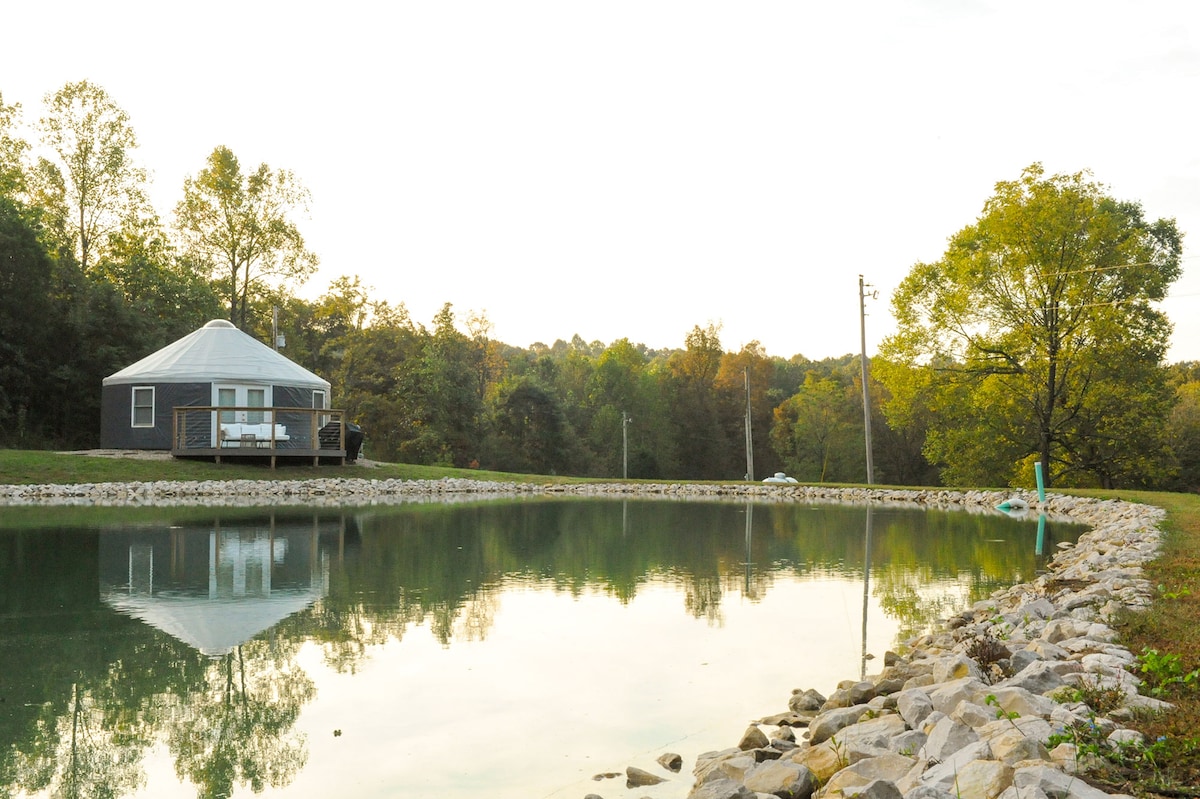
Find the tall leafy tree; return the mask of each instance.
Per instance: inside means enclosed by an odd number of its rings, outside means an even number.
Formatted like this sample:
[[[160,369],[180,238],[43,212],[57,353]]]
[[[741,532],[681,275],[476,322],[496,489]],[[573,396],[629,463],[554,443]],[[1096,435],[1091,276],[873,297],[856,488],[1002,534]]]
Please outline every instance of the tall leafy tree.
[[[442,441],[438,461],[462,467],[476,461],[481,435],[483,405],[478,379],[482,354],[473,341],[457,329],[451,305],[447,302],[434,319],[434,332],[427,344],[421,380],[430,390],[426,395],[426,416],[437,431]]]
[[[307,210],[308,193],[291,171],[271,169],[265,162],[249,173],[243,171],[237,158],[228,147],[218,146],[207,159],[206,166],[196,176],[185,179],[183,198],[176,208],[176,224],[185,252],[211,269],[229,309],[229,320],[244,330],[253,325],[248,313],[253,299],[276,283],[303,283],[317,269],[318,257],[309,250],[293,218]]]
[[[414,404],[419,400],[407,389],[415,381],[411,378],[421,361],[428,335],[414,323],[404,305],[392,306],[382,302],[372,306],[370,323],[359,330],[350,331],[343,339],[343,346],[333,356],[334,369],[330,379],[336,404],[346,409],[348,417],[362,425],[374,458],[390,461],[399,457],[404,444],[418,435]]]
[[[146,332],[144,342],[130,342],[135,347],[142,346],[147,354],[221,315],[221,304],[213,285],[186,259],[180,258],[165,236],[156,218],[147,218],[110,235],[108,253],[97,263],[93,276],[108,283],[119,292]]]
[[[1147,221],[1139,204],[1115,199],[1087,173],[1047,176],[1040,164],[1033,164],[1017,180],[999,182],[977,221],[955,234],[940,261],[916,264],[896,291],[892,303],[899,330],[885,341],[880,352],[895,363],[934,370],[952,403],[934,400],[949,410],[940,433],[927,438],[927,454],[954,475],[987,476],[990,482],[1029,481],[1032,462],[1039,461],[1048,480],[1106,484],[1127,479],[1132,464],[1143,463],[1159,442],[1128,434],[1146,429],[1147,420],[1164,418],[1170,396],[1156,387],[1165,379],[1160,363],[1171,331],[1168,320],[1154,305],[1180,273],[1181,237],[1172,220]],[[1113,391],[1122,387],[1123,375],[1136,375],[1140,390]],[[901,386],[889,386],[894,397],[913,396]]]
[[[81,268],[87,272],[107,249],[109,235],[148,212],[149,205],[145,192],[147,174],[132,158],[138,142],[128,116],[101,87],[87,81],[67,84],[45,98],[46,112],[39,124],[49,157],[40,157],[32,175],[34,200],[45,211],[47,228],[59,237],[62,247],[73,253]]]
[[[545,474],[570,472],[576,439],[556,397],[541,386],[529,375],[500,386],[492,417],[493,434],[498,443],[495,449],[496,462],[490,465],[503,470]]]
[[[331,381],[340,359],[344,355],[349,334],[363,329],[370,313],[369,287],[363,286],[359,277],[342,275],[332,280],[327,289],[315,302],[308,302],[283,289],[273,299],[273,305],[278,308],[278,333],[284,336],[285,350],[289,358]],[[269,340],[272,332],[271,318],[264,318],[261,324],[264,340]],[[341,408],[340,392],[335,392],[335,400]]]
[[[587,441],[593,454],[593,474],[605,476],[622,476],[628,468],[628,477],[649,478],[662,476],[660,464],[671,460],[672,437],[658,375],[652,368],[644,349],[623,338],[611,344],[598,357],[587,387],[587,403],[594,409]]]
[[[720,396],[722,415],[728,437],[732,442],[744,438],[748,403],[751,422],[750,430],[753,442],[754,477],[772,474],[780,468],[779,462],[768,441],[773,412],[769,391],[775,367],[758,341],[750,341],[739,353],[724,353],[714,384]],[[735,474],[746,462],[743,452],[734,447],[729,451],[730,473]]]
[[[1179,490],[1200,492],[1200,381],[1190,381],[1181,385],[1176,390],[1177,394],[1176,403],[1168,420],[1168,432],[1169,440],[1178,468],[1178,475],[1174,487]]]
[[[744,468],[731,467],[731,454],[743,451],[738,437],[731,441],[726,427],[722,422],[715,384],[723,353],[719,336],[719,326],[711,323],[704,328],[696,325],[686,338],[686,351],[674,353],[669,362],[670,376],[666,384],[675,437],[677,462],[671,471],[680,477],[707,479],[721,479],[744,474]]]
[[[788,473],[804,481],[831,482],[861,481],[865,468],[861,406],[855,406],[854,386],[829,377],[821,377],[811,371],[800,390],[774,410],[775,422],[770,435],[772,445]]]
[[[29,147],[28,142],[17,134],[21,110],[19,104],[5,105],[0,93],[0,196],[16,199],[25,189],[25,176],[24,159]]]
[[[503,344],[492,338],[493,324],[487,317],[486,310],[469,312],[466,321],[467,332],[476,350],[478,370],[478,393],[482,401],[486,400],[490,391],[503,376],[505,365],[503,354]]]
[[[937,414],[921,392],[932,392],[932,381],[937,375],[933,370],[893,364],[881,358],[872,361],[871,397],[873,450],[878,482],[905,485],[932,485],[938,482],[938,470],[924,457],[925,443]],[[896,400],[883,383],[894,387],[903,385],[909,395]],[[881,376],[889,372],[893,373],[886,379]]]
[[[20,207],[10,199],[0,196],[0,443],[10,446],[25,445],[36,423],[42,400],[50,393],[45,390],[44,360],[50,349],[52,331],[45,322],[52,318],[53,262],[39,242],[37,228],[24,218]]]

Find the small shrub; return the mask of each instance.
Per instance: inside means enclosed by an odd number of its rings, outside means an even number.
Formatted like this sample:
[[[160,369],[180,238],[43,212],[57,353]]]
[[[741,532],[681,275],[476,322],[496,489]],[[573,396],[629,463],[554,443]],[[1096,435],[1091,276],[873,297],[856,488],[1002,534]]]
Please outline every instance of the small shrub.
[[[1006,675],[999,662],[1010,657],[1011,653],[1007,647],[996,638],[994,633],[989,629],[986,633],[973,636],[967,643],[964,652],[966,656],[976,661],[980,665],[985,677],[990,680],[997,675],[1002,679]]]
[[[1119,685],[1102,686],[1099,680],[1083,678],[1076,689],[1078,697],[1075,701],[1080,701],[1088,705],[1095,714],[1101,716],[1106,716],[1126,704],[1126,693]]]

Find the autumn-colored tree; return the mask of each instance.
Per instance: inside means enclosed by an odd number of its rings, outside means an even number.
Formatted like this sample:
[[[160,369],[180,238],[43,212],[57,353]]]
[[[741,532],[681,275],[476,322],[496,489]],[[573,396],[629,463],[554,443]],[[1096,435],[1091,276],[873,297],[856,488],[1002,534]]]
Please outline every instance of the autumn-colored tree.
[[[676,463],[668,467],[669,473],[682,478],[717,479],[744,476],[744,467],[733,467],[731,458],[734,453],[744,452],[740,436],[732,439],[721,418],[717,394],[714,386],[723,354],[717,325],[711,323],[704,328],[696,325],[686,338],[686,350],[674,353],[668,363],[669,373],[665,385],[675,442]]]
[[[782,467],[768,439],[774,413],[769,390],[773,377],[774,365],[759,342],[753,340],[736,353],[724,353],[713,385],[720,396],[721,412],[728,440],[735,441],[745,437],[747,412],[750,416],[750,432],[753,442],[753,479],[773,474]],[[744,446],[740,452],[736,447],[729,454],[729,467],[735,475],[738,467],[746,463]]]

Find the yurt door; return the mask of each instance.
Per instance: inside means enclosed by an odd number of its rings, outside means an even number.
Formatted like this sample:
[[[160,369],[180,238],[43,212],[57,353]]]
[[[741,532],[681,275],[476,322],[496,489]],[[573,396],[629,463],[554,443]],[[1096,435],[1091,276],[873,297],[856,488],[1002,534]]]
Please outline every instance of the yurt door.
[[[269,400],[268,389],[260,386],[230,385],[215,385],[214,390],[214,403],[217,407],[242,408],[241,410],[222,410],[217,413],[213,423],[212,437],[215,443],[218,439],[218,425],[251,424],[256,425],[271,421],[266,411],[246,410],[246,408],[266,408]]]

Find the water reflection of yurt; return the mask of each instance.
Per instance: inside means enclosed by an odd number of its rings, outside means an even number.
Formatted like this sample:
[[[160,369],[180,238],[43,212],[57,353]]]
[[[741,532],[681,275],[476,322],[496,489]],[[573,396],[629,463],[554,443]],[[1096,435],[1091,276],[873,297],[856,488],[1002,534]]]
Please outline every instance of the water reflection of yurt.
[[[280,519],[273,516],[263,519],[139,529],[100,537],[100,594],[103,601],[118,612],[140,620],[184,642],[208,656],[219,657],[315,603],[329,591],[329,547],[320,546],[323,536],[333,547],[339,547],[346,534],[343,520],[313,517]]]

